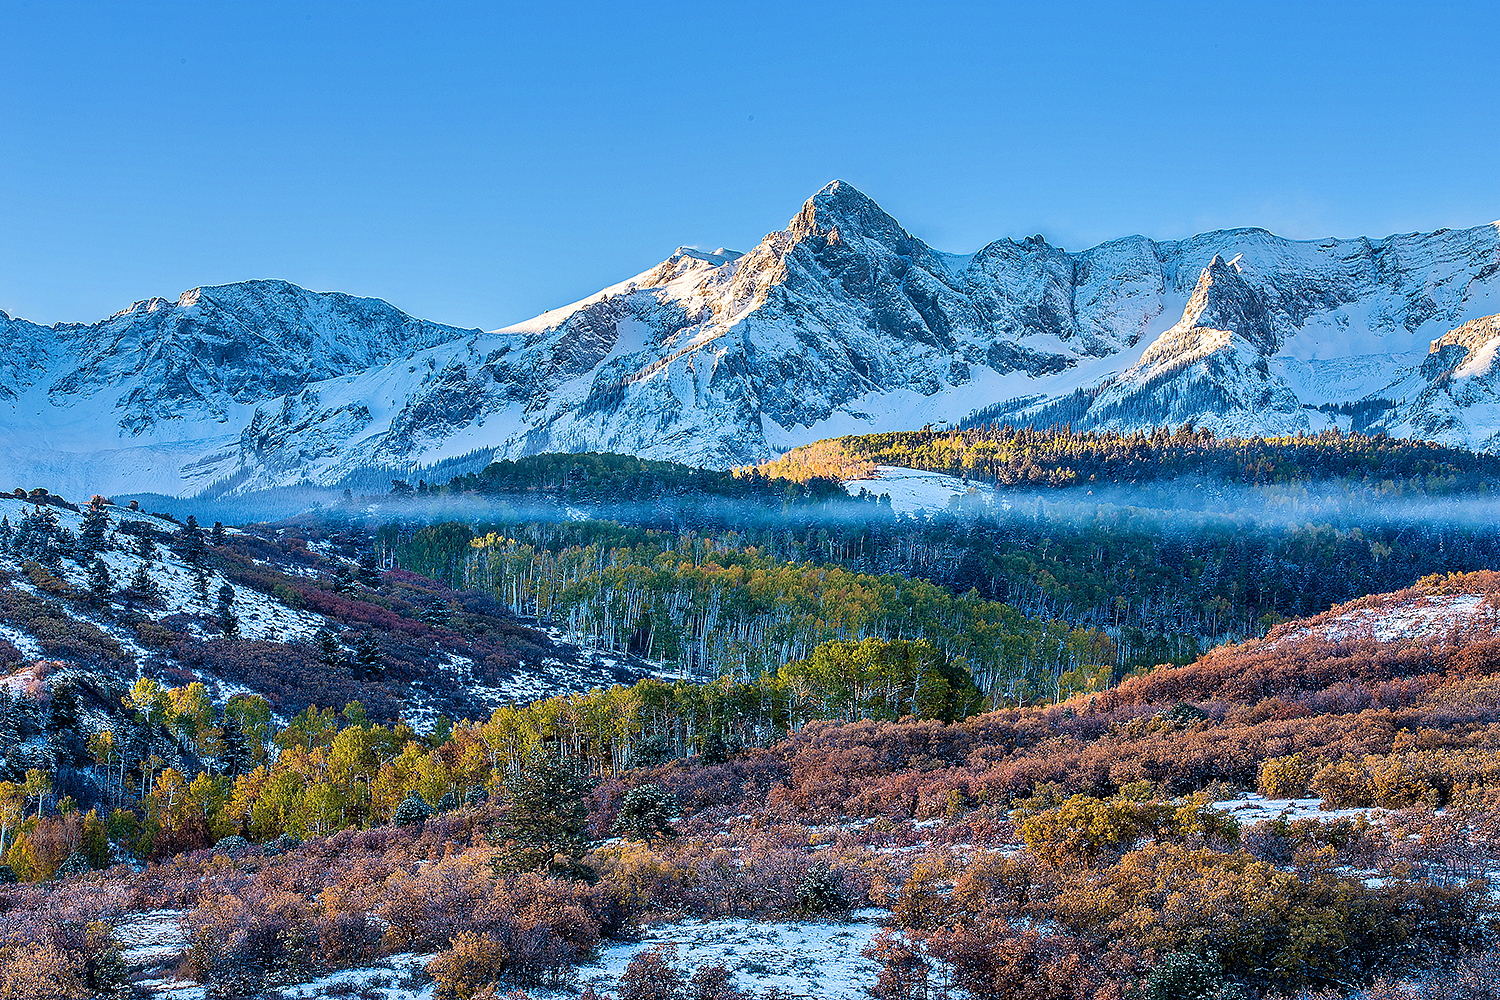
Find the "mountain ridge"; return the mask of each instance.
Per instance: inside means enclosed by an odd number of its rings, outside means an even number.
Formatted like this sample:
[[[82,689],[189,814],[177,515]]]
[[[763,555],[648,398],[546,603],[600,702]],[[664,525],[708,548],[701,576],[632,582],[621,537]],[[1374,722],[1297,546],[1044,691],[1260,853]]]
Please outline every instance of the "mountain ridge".
[[[0,411],[11,418],[0,432],[0,470],[66,487],[84,465],[108,488],[188,494],[219,481],[244,491],[297,483],[336,484],[362,468],[412,468],[482,449],[505,458],[545,451],[612,451],[720,468],[766,460],[798,444],[846,433],[956,423],[983,411],[1019,424],[1042,418],[1083,391],[1074,425],[1125,430],[1192,422],[1226,434],[1313,432],[1340,425],[1339,406],[1376,407],[1368,428],[1492,451],[1500,445],[1500,384],[1492,389],[1486,318],[1500,313],[1500,230],[1495,225],[1371,239],[1290,241],[1258,228],[1216,231],[1173,242],[1130,236],[1072,253],[1036,237],[996,240],[971,254],[946,254],[923,243],[857,188],[836,180],[808,199],[787,225],[744,253],[680,247],[655,267],[564,307],[495,331],[465,330],[410,317],[381,300],[312,292],[276,279],[199,287],[170,300],[146,298],[100,323],[42,325],[0,318]]]

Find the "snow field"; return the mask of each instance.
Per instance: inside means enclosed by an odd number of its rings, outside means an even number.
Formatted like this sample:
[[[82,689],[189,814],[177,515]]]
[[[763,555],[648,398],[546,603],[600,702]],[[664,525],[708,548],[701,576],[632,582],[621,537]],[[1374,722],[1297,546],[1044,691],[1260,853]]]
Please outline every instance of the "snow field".
[[[721,963],[734,974],[735,987],[761,992],[774,987],[797,996],[847,1000],[865,996],[865,986],[873,980],[875,965],[860,954],[880,930],[881,910],[858,911],[849,924],[793,921],[760,922],[744,919],[697,920],[655,925],[645,929],[642,941],[604,946],[597,962],[579,969],[579,983],[613,991],[630,960],[643,950],[666,942],[677,946],[678,965],[690,972],[703,965]]]
[[[404,954],[390,957],[378,966],[344,970],[300,984],[281,988],[275,995],[284,998],[360,997],[369,1000],[431,1000],[435,995],[435,986],[426,980],[424,969],[430,956]]]
[[[1471,594],[1429,595],[1396,607],[1379,607],[1359,608],[1349,611],[1320,628],[1327,640],[1337,641],[1368,636],[1382,642],[1387,642],[1425,638],[1443,634],[1454,628],[1470,625],[1484,613],[1486,605],[1483,596]],[[1296,641],[1312,634],[1313,629],[1296,631],[1280,638],[1277,643]]]
[[[844,486],[851,496],[857,496],[860,490],[864,489],[875,495],[890,494],[893,511],[899,514],[945,511],[953,498],[973,493],[984,500],[987,506],[998,507],[1001,502],[995,489],[987,484],[966,482],[959,478],[939,473],[887,466],[877,466],[875,479],[847,481]]]
[[[1364,815],[1374,818],[1388,811],[1378,807],[1332,810],[1324,809],[1322,798],[1286,799],[1269,799],[1257,793],[1247,793],[1237,799],[1215,804],[1215,808],[1227,813],[1237,820],[1244,828],[1283,816],[1292,821],[1311,818],[1330,822]]]

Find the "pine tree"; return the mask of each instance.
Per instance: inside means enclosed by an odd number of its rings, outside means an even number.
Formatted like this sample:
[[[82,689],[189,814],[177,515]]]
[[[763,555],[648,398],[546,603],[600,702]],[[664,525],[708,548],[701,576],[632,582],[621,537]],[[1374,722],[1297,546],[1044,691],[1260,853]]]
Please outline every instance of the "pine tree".
[[[700,760],[703,764],[713,766],[725,763],[729,756],[729,748],[724,736],[722,728],[718,725],[712,725],[705,737],[700,754]]]
[[[643,738],[631,748],[629,755],[629,766],[636,768],[652,768],[673,760],[676,756],[666,738],[661,733]]]
[[[105,563],[100,558],[95,557],[88,570],[88,588],[91,600],[101,604],[109,600],[114,591],[114,585],[112,577]]]
[[[228,582],[221,584],[216,593],[217,611],[221,617],[232,612],[235,601],[235,590]]]
[[[58,879],[64,879],[73,875],[85,874],[93,870],[87,855],[82,850],[71,852],[56,871],[54,877]]]
[[[237,716],[232,713],[225,713],[220,727],[224,749],[221,761],[221,772],[232,778],[249,771],[250,757],[243,729]]]
[[[60,560],[61,552],[54,543],[59,530],[56,512],[50,507],[43,508],[39,503],[21,519],[12,547],[14,554],[23,559],[32,559],[47,565],[55,565]]]
[[[143,530],[136,536],[135,555],[147,564],[154,563],[158,555],[156,545],[152,534],[149,530]]]
[[[397,826],[405,827],[424,824],[431,812],[426,803],[416,791],[412,791],[397,808],[392,818],[392,823]]]
[[[448,603],[439,597],[433,596],[427,603],[419,615],[420,620],[432,626],[445,626],[451,621],[451,615]]]
[[[333,667],[337,666],[343,661],[343,654],[342,647],[335,635],[325,627],[319,627],[313,637],[313,644],[319,662],[326,666]]]
[[[128,583],[129,590],[139,598],[146,601],[150,601],[156,598],[160,592],[160,587],[149,571],[147,562],[143,561],[138,566]]]
[[[76,557],[77,551],[77,543],[76,538],[70,529],[64,527],[58,529],[55,534],[48,542],[45,549],[39,558],[40,563],[56,571],[64,557]]]
[[[15,754],[20,742],[19,714],[12,699],[8,686],[0,685],[0,756],[4,757],[7,763],[13,767],[16,762]]]
[[[107,549],[108,516],[105,508],[106,502],[103,497],[96,495],[85,510],[75,547],[76,557],[80,563],[86,562],[99,552]]]
[[[370,589],[378,589],[381,583],[379,569],[378,556],[374,549],[366,549],[360,554],[358,575],[360,582]]]
[[[193,515],[189,515],[186,524],[181,532],[184,561],[194,568],[201,567],[205,560],[207,552],[202,531]]]
[[[354,651],[356,674],[363,678],[376,678],[384,672],[384,662],[379,642],[372,631],[366,630],[355,637],[352,647]]]
[[[586,797],[591,790],[591,782],[581,770],[557,758],[546,758],[534,762],[504,782],[508,809],[493,830],[492,841],[504,849],[496,861],[497,868],[515,871],[544,870],[559,874],[579,874],[581,859],[588,849]]]
[[[212,545],[216,547],[226,545],[227,538],[225,528],[222,522],[216,521],[213,527],[210,540]]]
[[[69,732],[76,730],[80,722],[77,700],[72,684],[66,682],[56,686],[52,693],[46,730],[50,733]]]
[[[353,573],[348,566],[341,564],[335,572],[333,583],[333,588],[336,593],[343,594],[349,594],[355,592],[357,588],[356,581]]]
[[[623,798],[612,832],[626,837],[648,841],[655,837],[671,837],[676,835],[669,822],[677,810],[676,798],[656,784],[645,784],[630,790]]]
[[[7,515],[0,518],[0,552],[11,552],[15,531]]]

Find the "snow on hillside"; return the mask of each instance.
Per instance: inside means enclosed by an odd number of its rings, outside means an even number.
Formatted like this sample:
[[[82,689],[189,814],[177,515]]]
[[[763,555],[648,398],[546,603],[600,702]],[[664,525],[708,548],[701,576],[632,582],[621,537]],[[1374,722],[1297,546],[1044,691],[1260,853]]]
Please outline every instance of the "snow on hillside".
[[[235,592],[233,605],[240,622],[242,636],[247,639],[267,639],[292,642],[308,638],[325,623],[321,616],[291,608],[275,599],[226,580],[221,573],[209,573],[207,604],[199,597],[191,568],[165,545],[159,545],[155,561],[148,567],[152,578],[161,590],[162,605],[140,609],[144,616],[156,621],[178,613],[209,614],[216,605],[218,589],[227,584]],[[117,588],[123,587],[142,561],[129,550],[130,537],[116,535],[116,548],[98,553],[98,558],[104,562]],[[117,531],[121,520],[142,522],[165,535],[176,534],[180,525],[146,513],[115,507],[108,508],[111,531]],[[88,588],[88,568],[64,558],[56,574],[81,592]],[[0,517],[7,517],[15,526],[35,504],[0,494]],[[82,523],[82,514],[53,506],[59,525],[77,534]],[[134,645],[119,628],[102,621],[94,622],[128,646]],[[0,555],[0,562],[19,576],[19,566],[13,557]],[[35,588],[22,577],[14,581],[15,585],[35,592]],[[136,649],[137,655],[145,655],[145,651]]]
[[[177,665],[163,650],[146,648],[138,641],[131,616],[150,622],[173,618],[171,630],[204,639],[217,638],[218,591],[227,585],[233,593],[232,605],[242,639],[292,643],[308,643],[322,627],[339,636],[349,625],[307,610],[292,607],[271,596],[226,579],[222,572],[210,570],[206,582],[207,601],[200,594],[193,571],[164,540],[179,533],[180,526],[169,519],[113,505],[106,507],[110,548],[98,553],[117,591],[124,589],[142,564],[132,535],[118,533],[123,521],[145,524],[162,539],[146,569],[159,590],[159,602],[132,602],[125,616],[71,597],[58,600],[30,579],[19,558],[0,551],[0,568],[9,573],[9,585],[43,600],[56,601],[72,620],[92,624],[115,640],[133,665],[131,676],[116,678],[128,685],[140,674],[156,675]],[[433,667],[434,673],[414,679],[404,693],[403,716],[420,732],[429,732],[442,710],[439,692],[459,690],[484,712],[510,702],[524,703],[611,683],[642,672],[605,653],[562,654],[513,672],[496,685],[484,681],[469,657],[450,651]],[[40,688],[35,662],[45,658],[45,648],[22,621],[0,621],[0,638],[19,650],[24,661],[0,682],[16,692]],[[89,568],[65,556],[51,572],[79,596],[89,590]],[[0,516],[16,527],[38,504],[0,493]],[[250,689],[199,670],[195,673],[218,702]],[[60,528],[78,535],[84,514],[45,503]],[[273,568],[289,574],[316,572],[289,562]],[[74,668],[47,667],[53,678],[66,677]]]
[[[901,514],[913,514],[947,510],[955,497],[973,497],[988,505],[998,506],[1007,505],[992,486],[938,473],[890,466],[877,466],[875,479],[851,480],[843,485],[852,497],[865,491],[876,496],[890,496],[892,510]]]
[[[1495,611],[1480,594],[1444,594],[1420,596],[1400,604],[1388,605],[1384,603],[1355,608],[1333,617],[1324,617],[1314,626],[1300,628],[1277,636],[1275,643],[1295,642],[1315,635],[1334,642],[1366,637],[1382,642],[1394,642],[1436,637],[1477,624]]]

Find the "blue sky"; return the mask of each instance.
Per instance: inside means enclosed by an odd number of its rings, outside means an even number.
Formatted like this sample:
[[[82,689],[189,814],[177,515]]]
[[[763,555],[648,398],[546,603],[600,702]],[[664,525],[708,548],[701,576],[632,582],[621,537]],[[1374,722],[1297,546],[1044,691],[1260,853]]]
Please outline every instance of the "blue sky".
[[[42,321],[93,321],[148,295],[173,296],[195,285],[266,276],[384,298],[423,318],[490,329],[570,301],[653,265],[679,244],[749,248],[830,178],[850,180],[934,247],[965,253],[1001,236],[1040,234],[1070,249],[1133,233],[1171,239],[1214,227],[1261,226],[1295,237],[1371,235],[1481,224],[1500,217],[1500,77],[1493,70],[1500,25],[1495,4],[1165,4],[719,3],[583,4],[323,3],[65,4],[0,0],[0,310]]]

